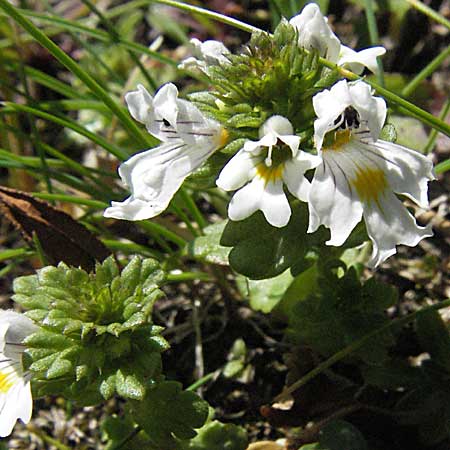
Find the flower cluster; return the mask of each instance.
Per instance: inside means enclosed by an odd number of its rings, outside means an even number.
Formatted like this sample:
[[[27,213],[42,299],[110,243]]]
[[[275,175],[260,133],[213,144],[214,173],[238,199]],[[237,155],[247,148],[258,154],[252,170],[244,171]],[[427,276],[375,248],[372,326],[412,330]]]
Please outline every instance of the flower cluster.
[[[216,90],[205,94],[206,102],[193,102],[179,99],[176,87],[170,83],[161,87],[153,98],[142,86],[125,97],[131,115],[162,143],[159,147],[137,154],[120,166],[119,173],[124,184],[130,188],[131,196],[122,203],[114,202],[105,212],[105,216],[129,220],[139,220],[153,217],[165,210],[173,196],[188,175],[192,174],[202,163],[232,139],[241,138],[242,144],[217,175],[216,185],[226,191],[236,191],[230,201],[228,212],[230,220],[239,221],[260,210],[271,226],[280,228],[287,225],[291,216],[290,195],[309,205],[309,233],[314,233],[321,224],[331,230],[328,245],[341,246],[359,222],[363,219],[374,250],[368,265],[374,268],[395,252],[398,244],[413,246],[432,233],[430,227],[420,227],[398,198],[397,193],[407,197],[422,207],[427,207],[427,182],[433,179],[432,164],[427,158],[407,148],[379,139],[386,120],[387,107],[384,99],[374,96],[370,86],[361,80],[354,82],[338,80],[339,74],[326,67],[317,68],[318,56],[360,74],[366,69],[377,72],[377,58],[385,53],[383,46],[354,51],[340,42],[316,4],[308,4],[298,15],[280,25],[284,29],[271,37],[253,38],[245,50],[246,60],[234,55],[220,42],[193,40],[194,56],[182,62],[182,69],[198,69],[208,76]],[[239,79],[227,80],[222,74],[239,73]],[[292,61],[292,70],[285,70],[286,60]],[[245,84],[245,71],[253,81]],[[296,59],[297,55],[308,55],[308,59]],[[269,64],[275,74],[261,72],[267,71]],[[283,75],[277,85],[277,71]],[[227,93],[227,86],[233,86],[233,92]]]

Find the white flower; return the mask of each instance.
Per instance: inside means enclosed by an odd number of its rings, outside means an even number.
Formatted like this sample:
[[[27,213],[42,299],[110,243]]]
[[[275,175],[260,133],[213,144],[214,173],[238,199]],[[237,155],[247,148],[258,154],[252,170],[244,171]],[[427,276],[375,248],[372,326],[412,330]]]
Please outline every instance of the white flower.
[[[313,232],[322,224],[330,228],[331,238],[326,244],[338,246],[342,245],[363,216],[368,234],[374,246],[369,266],[375,267],[396,252],[396,244],[414,246],[422,239],[432,235],[431,226],[420,227],[395,194],[404,195],[422,207],[428,207],[427,182],[433,179],[432,164],[426,157],[408,148],[378,139],[386,114],[386,101],[372,95],[370,86],[361,81],[352,83],[342,80],[329,89],[313,96],[313,106],[318,117],[314,124],[316,145],[323,162],[316,170],[309,195],[310,219],[308,232]]]
[[[292,194],[301,200],[306,201],[309,193],[310,183],[303,175],[307,170],[316,166],[321,162],[318,157],[299,150],[300,138],[293,134],[293,128],[289,120],[281,116],[272,116],[260,128],[260,141],[247,141],[244,146],[226,165],[222,170],[216,182],[218,186],[227,191],[238,190],[233,196],[229,205],[228,214],[231,220],[241,220],[248,217],[258,210],[262,211],[266,219],[272,226],[283,227],[289,222],[291,211],[289,203],[283,188],[283,182]]]
[[[37,326],[33,324],[31,320],[21,314],[11,311],[0,310],[0,437],[9,436],[18,418],[25,423],[30,422],[32,411],[32,399],[29,376],[24,372],[22,364],[22,355],[25,349],[22,343],[27,336],[37,330]]]
[[[119,174],[123,183],[131,190],[131,196],[122,202],[112,202],[111,206],[105,210],[104,216],[128,220],[141,220],[154,217],[166,209],[176,191],[180,188],[185,178],[195,170],[216,150],[225,144],[228,136],[226,130],[217,122],[204,116],[191,102],[178,98],[178,90],[173,84],[169,83],[160,88],[153,99],[142,85],[138,85],[138,90],[128,93],[125,97],[131,116],[145,125],[148,132],[163,142],[160,146],[135,155],[125,162],[119,168]]]
[[[375,72],[378,70],[376,58],[383,55],[386,51],[383,47],[379,46],[366,49],[357,52],[342,44],[333,32],[328,24],[328,19],[322,15],[317,4],[311,3],[305,6],[299,14],[290,19],[289,23],[297,29],[299,34],[299,45],[308,49],[314,49],[318,50],[320,55],[328,60],[341,66],[347,66],[355,73],[360,74],[366,66],[370,71]]]
[[[198,69],[208,74],[208,67],[223,64],[229,64],[230,62],[227,56],[231,53],[224,45],[222,42],[214,40],[209,40],[202,42],[195,38],[189,40],[193,47],[193,56],[185,59],[180,63],[178,67],[185,70]]]

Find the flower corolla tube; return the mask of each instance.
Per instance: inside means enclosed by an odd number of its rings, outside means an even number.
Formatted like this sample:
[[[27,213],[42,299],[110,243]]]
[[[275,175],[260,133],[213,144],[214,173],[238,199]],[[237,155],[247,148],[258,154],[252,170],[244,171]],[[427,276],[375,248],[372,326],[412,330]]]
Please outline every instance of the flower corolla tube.
[[[161,145],[133,156],[119,167],[119,174],[124,185],[131,189],[131,196],[122,202],[112,202],[111,206],[104,211],[104,216],[134,221],[152,218],[165,210],[187,176],[195,170],[214,152],[225,144],[227,139],[227,131],[217,122],[207,117],[191,102],[178,98],[178,91],[175,85],[169,83],[162,86],[153,98],[141,84],[137,90],[126,94],[125,99],[130,113],[134,119],[144,124],[148,132],[161,141]]]
[[[316,156],[299,150],[300,138],[294,134],[293,127],[287,118],[277,115],[269,118],[259,129],[259,141],[246,141],[243,147],[226,165],[222,170],[216,182],[219,187],[227,191],[237,190],[230,202],[228,212],[230,219],[238,221],[248,217],[258,210],[262,211],[266,219],[272,226],[283,227],[288,223],[291,215],[291,209],[283,187],[284,183],[292,195],[304,201],[308,198],[310,183],[303,175],[308,170],[313,168],[319,164],[321,160]]]
[[[313,105],[317,118],[314,123],[314,141],[323,162],[316,168],[308,199],[310,215],[308,232],[313,232],[322,224],[330,229],[331,237],[327,244],[337,246],[342,245],[356,225],[364,218],[368,235],[374,246],[369,266],[374,267],[396,252],[396,244],[415,246],[422,239],[432,235],[431,226],[420,227],[396,194],[401,194],[424,208],[428,206],[427,181],[434,179],[431,161],[417,152],[400,145],[378,139],[386,117],[386,104],[383,99],[373,96],[369,85],[361,81],[351,83],[343,79],[330,88],[313,96]]]
[[[328,19],[321,14],[318,4],[310,3],[305,6],[299,14],[290,19],[289,23],[298,30],[299,38],[299,45],[309,50],[316,49],[320,55],[328,60],[341,66],[347,66],[349,69],[358,74],[362,73],[365,67],[376,74],[378,69],[376,57],[383,55],[386,51],[384,47],[378,46],[356,51],[342,44],[330,27],[328,23]]]
[[[25,424],[30,421],[32,412],[32,398],[30,384],[30,376],[23,370],[22,358],[25,347],[22,343],[26,337],[36,331],[38,328],[33,322],[24,315],[8,310],[0,310],[0,437],[9,436],[18,418]]]

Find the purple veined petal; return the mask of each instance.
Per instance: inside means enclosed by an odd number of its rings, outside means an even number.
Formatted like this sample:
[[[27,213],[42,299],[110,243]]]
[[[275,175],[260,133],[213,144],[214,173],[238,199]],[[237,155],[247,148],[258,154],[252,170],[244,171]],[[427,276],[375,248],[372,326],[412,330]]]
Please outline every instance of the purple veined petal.
[[[165,143],[156,148],[148,150],[134,156],[120,166],[119,173],[125,185],[129,187],[132,195],[122,202],[112,202],[111,206],[104,211],[104,216],[133,221],[151,218],[159,214],[165,210],[185,179],[189,175],[203,163],[216,148],[212,146],[189,146],[179,139],[172,143]]]
[[[331,233],[331,238],[327,243],[328,245],[339,246],[344,243],[354,228],[361,221],[363,209],[362,205],[351,185],[347,167],[344,167],[345,161],[333,154],[333,151],[326,151],[323,155],[323,163],[317,168],[311,185],[309,197],[310,219],[308,231],[310,233],[316,231],[319,225],[323,225],[329,228]]]

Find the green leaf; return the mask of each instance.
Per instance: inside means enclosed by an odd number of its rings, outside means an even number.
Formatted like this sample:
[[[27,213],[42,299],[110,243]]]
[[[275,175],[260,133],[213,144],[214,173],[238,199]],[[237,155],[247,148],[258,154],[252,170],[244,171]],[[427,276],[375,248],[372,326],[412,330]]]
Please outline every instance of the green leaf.
[[[135,375],[131,374],[125,374],[122,370],[118,370],[116,376],[116,386],[117,394],[126,398],[137,400],[141,400],[144,398],[146,390],[145,386]]]
[[[429,353],[434,363],[436,363],[450,372],[450,334],[438,311],[428,311],[419,315],[418,315],[416,323],[417,334],[423,350]]]
[[[288,334],[294,342],[309,346],[324,356],[330,356],[357,340],[386,323],[385,309],[395,303],[396,297],[396,290],[372,278],[362,285],[352,267],[341,277],[331,270],[327,270],[321,273],[317,283],[318,287],[304,299],[295,304],[288,317],[289,321]],[[369,364],[379,364],[388,358],[387,350],[393,343],[393,336],[391,330],[380,334],[376,340],[371,340],[354,354]]]
[[[320,447],[316,450],[368,450],[367,444],[362,434],[358,429],[348,422],[341,420],[337,420],[326,424],[319,434],[319,441]]]
[[[142,402],[132,402],[132,413],[135,420],[147,433],[151,441],[158,445],[158,450],[171,450],[175,448],[176,442],[175,438],[183,440],[190,439],[196,436],[195,428],[200,428],[205,422],[208,416],[208,404],[194,393],[190,391],[183,391],[180,383],[173,381],[167,381],[159,384],[147,391],[147,395]]]
[[[256,311],[261,311],[264,313],[269,313],[276,307],[288,289],[294,279],[288,269],[284,272],[276,277],[262,280],[252,280],[242,277],[237,277],[237,285],[243,295],[249,298],[251,308]]]
[[[400,145],[420,151],[426,146],[428,140],[428,136],[422,123],[415,118],[392,115],[389,118],[390,123],[395,127],[396,133],[396,143]]]
[[[107,441],[107,443],[104,450],[115,450],[119,449],[134,450],[156,450],[152,445],[143,431],[137,432],[137,426],[129,415],[125,415],[125,417],[119,417],[115,416],[106,418],[101,424],[102,438]]]
[[[221,240],[221,245],[232,247],[229,257],[230,264],[234,270],[252,279],[262,279],[276,277],[294,264],[302,260],[311,247],[326,239],[323,228],[313,234],[307,234],[308,218],[308,213],[306,204],[298,202],[293,202],[291,219],[285,227],[280,228],[272,227],[265,219],[262,213],[258,211],[250,217],[239,222],[229,221],[225,227]]]
[[[195,238],[188,246],[188,254],[192,257],[208,263],[223,265],[228,265],[228,256],[230,252],[229,248],[220,245],[220,241],[224,228],[226,225],[227,221],[222,221],[204,228],[205,235]]]
[[[187,442],[181,442],[180,446],[181,450],[246,450],[248,443],[247,433],[243,428],[233,424],[224,424],[218,421],[213,421],[208,423],[198,430],[197,431],[197,436]]]

